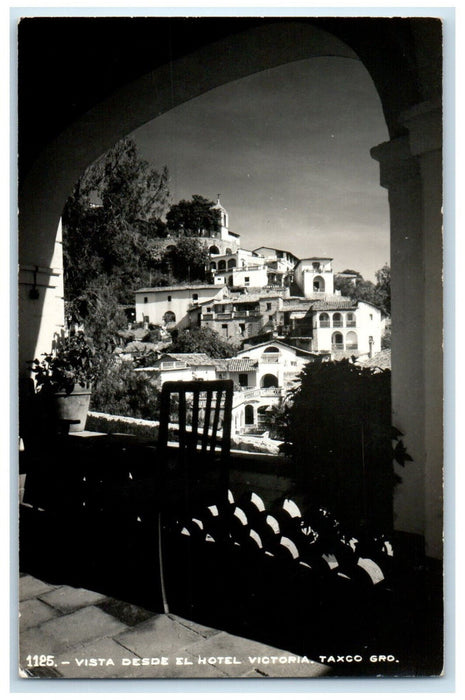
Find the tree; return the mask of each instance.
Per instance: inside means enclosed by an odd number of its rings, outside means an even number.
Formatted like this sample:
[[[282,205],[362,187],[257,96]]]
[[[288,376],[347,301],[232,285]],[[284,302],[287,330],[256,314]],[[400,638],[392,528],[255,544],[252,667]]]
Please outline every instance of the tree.
[[[232,357],[238,349],[231,343],[222,339],[220,335],[215,331],[209,328],[194,328],[180,331],[170,346],[166,347],[166,352],[189,353],[204,353],[213,358],[223,358]]]
[[[377,282],[376,287],[377,304],[386,315],[390,315],[391,311],[391,270],[387,263],[375,273]]]
[[[207,268],[209,260],[208,250],[198,240],[184,236],[178,239],[174,249],[168,255],[171,268],[173,275],[179,280],[184,280],[191,281],[196,280],[205,281],[207,274]]]
[[[168,201],[168,174],[165,167],[160,173],[138,155],[136,144],[131,140],[125,139],[116,144],[114,148],[87,169],[76,185],[64,208],[63,217],[63,243],[65,274],[65,298],[69,301],[85,298],[88,288],[95,279],[106,279],[118,301],[124,303],[132,302],[133,289],[147,283],[151,271],[158,264],[157,238],[166,234],[166,227],[160,219],[166,209]]]
[[[345,271],[358,276],[355,284],[349,279],[336,275],[334,279],[334,286],[336,290],[340,291],[343,296],[347,296],[355,301],[363,301],[371,303],[379,307],[385,315],[390,315],[391,308],[390,301],[390,290],[391,280],[390,267],[386,264],[374,274],[377,280],[375,284],[369,280],[365,280],[360,273],[349,269]]]
[[[220,231],[221,220],[219,210],[212,208],[215,206],[213,202],[198,194],[194,194],[191,200],[182,200],[170,208],[166,215],[166,220],[168,228],[171,232],[191,237],[192,236],[196,237]]]

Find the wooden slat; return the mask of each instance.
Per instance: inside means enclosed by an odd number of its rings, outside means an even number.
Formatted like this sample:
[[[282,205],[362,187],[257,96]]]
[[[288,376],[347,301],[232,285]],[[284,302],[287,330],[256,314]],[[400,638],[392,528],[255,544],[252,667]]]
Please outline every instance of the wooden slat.
[[[216,397],[214,417],[212,428],[211,442],[210,446],[210,450],[213,455],[215,451],[217,439],[217,435],[219,423],[221,407],[221,403],[223,392],[220,388],[220,390],[216,391]]]
[[[192,409],[193,413],[192,418],[192,422],[191,431],[192,429],[191,438],[191,446],[192,450],[196,451],[197,447],[198,437],[199,413],[199,405],[200,391],[193,392],[193,405]]]
[[[208,389],[207,390],[206,404],[205,411],[204,426],[203,430],[202,443],[202,453],[205,453],[207,451],[209,439],[209,429],[211,408],[212,396],[212,391]]]

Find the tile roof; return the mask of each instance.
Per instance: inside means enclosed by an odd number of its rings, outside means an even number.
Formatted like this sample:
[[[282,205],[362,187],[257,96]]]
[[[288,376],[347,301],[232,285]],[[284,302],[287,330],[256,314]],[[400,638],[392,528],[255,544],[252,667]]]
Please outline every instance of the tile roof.
[[[208,364],[209,365],[213,365],[214,363],[212,359],[205,353],[171,353],[171,352],[164,355],[159,359],[164,360],[164,358],[172,358],[177,361],[182,361],[191,366],[196,366]]]
[[[158,287],[142,288],[136,290],[136,293],[157,292],[176,291],[185,290],[208,289],[215,289],[219,291],[226,286],[222,284],[218,285],[206,284],[187,284],[183,285],[162,286]]]
[[[357,309],[357,302],[349,298],[345,297],[341,297],[340,299],[332,301],[328,301],[322,300],[313,301],[311,306],[312,310],[317,311],[339,310],[348,309]]]
[[[383,369],[391,369],[391,349],[386,349],[374,354],[371,358],[360,359],[356,362],[365,367],[369,367]]]
[[[234,372],[245,372],[250,371],[256,368],[258,363],[256,361],[249,358],[235,358],[228,360],[227,364],[229,371]]]

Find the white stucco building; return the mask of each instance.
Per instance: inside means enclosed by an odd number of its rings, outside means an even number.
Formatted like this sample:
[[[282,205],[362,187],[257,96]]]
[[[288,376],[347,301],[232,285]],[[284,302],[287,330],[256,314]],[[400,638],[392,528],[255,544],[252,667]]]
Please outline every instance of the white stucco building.
[[[381,350],[381,339],[384,326],[381,310],[371,303],[361,301],[355,302],[346,298],[336,301],[317,301],[312,304],[313,329],[312,350],[316,352],[331,352],[332,357],[336,358],[342,355],[369,356]]]
[[[226,286],[222,285],[202,284],[198,285],[179,285],[149,288],[142,288],[136,291],[136,322],[145,322],[164,326],[170,329],[176,328],[181,329],[189,326],[189,317],[188,312],[190,308],[205,301],[226,298],[230,295]]]
[[[323,294],[334,295],[334,276],[332,268],[332,258],[313,257],[300,260],[296,265],[294,271],[294,280],[300,289],[305,298],[314,298]]]

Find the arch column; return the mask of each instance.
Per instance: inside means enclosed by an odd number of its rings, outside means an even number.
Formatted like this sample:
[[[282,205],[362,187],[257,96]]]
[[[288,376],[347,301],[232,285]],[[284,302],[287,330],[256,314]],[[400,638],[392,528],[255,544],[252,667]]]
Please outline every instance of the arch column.
[[[442,553],[442,484],[443,442],[442,401],[443,392],[442,349],[442,158],[441,110],[438,103],[429,102],[417,105],[402,115],[400,121],[406,128],[407,134],[372,149],[371,154],[380,164],[380,184],[389,190],[391,226],[391,245],[392,363],[392,423],[405,434],[404,443],[414,462],[407,462],[404,468],[395,466],[403,481],[394,493],[394,520],[396,529],[424,537],[427,555],[440,558]]]

